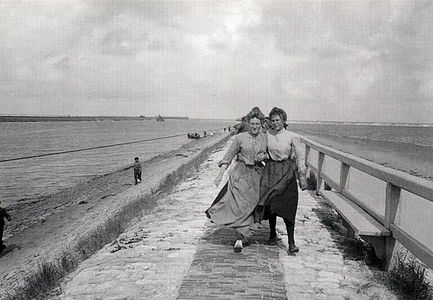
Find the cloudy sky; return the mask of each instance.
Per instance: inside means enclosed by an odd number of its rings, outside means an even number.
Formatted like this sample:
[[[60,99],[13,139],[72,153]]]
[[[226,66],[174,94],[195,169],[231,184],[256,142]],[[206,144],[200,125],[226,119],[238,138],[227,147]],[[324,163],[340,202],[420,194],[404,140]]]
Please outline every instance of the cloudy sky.
[[[0,114],[70,115],[184,115],[197,118],[235,118],[245,114],[251,107],[259,105],[266,114],[274,106],[283,107],[288,113],[289,119],[302,120],[433,122],[433,1],[312,2],[238,1],[199,2],[91,1],[34,1],[0,0]]]

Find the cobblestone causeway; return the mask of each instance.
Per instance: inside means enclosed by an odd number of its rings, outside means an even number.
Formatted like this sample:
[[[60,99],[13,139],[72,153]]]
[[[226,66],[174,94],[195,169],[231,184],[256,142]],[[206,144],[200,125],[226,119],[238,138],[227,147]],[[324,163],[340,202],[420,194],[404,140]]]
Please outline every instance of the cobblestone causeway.
[[[244,248],[241,253],[233,253],[233,247],[236,236],[234,230],[225,228],[219,228],[209,225],[193,261],[191,268],[183,281],[179,291],[178,299],[286,299],[283,270],[279,261],[279,249],[265,244],[268,233],[268,227],[256,231],[255,237],[256,243]]]
[[[366,266],[363,259],[353,260],[345,257],[352,256],[351,249],[334,240],[343,238],[338,231],[329,228],[323,223],[329,223],[335,216],[332,210],[327,206],[322,198],[314,195],[312,191],[302,191],[300,196],[296,220],[295,239],[300,252],[295,255],[287,255],[288,244],[285,226],[280,218],[277,222],[277,231],[281,237],[280,248],[280,260],[284,268],[287,293],[288,299],[397,299],[392,293],[374,279],[372,269]],[[320,220],[326,218],[326,222]]]
[[[207,219],[204,212],[211,203],[218,192],[212,181],[218,172],[217,161],[221,159],[228,145],[221,151],[217,151],[211,155],[207,161],[200,166],[199,170],[188,179],[177,187],[175,191],[158,201],[156,208],[145,215],[141,219],[133,220],[130,227],[114,242],[105,246],[90,258],[80,264],[77,270],[70,275],[61,286],[62,293],[58,298],[65,299],[175,299],[178,288],[194,257],[198,243],[204,230]]]
[[[294,256],[287,254],[287,238],[282,220],[278,219],[277,227],[281,240],[277,246],[269,246],[265,243],[268,237],[268,225],[265,221],[255,233],[256,242],[243,249],[242,253],[233,253],[235,237],[234,230],[217,227],[209,222],[203,213],[219,191],[212,182],[218,171],[216,162],[221,159],[229,143],[223,149],[212,154],[208,161],[201,165],[197,173],[176,188],[176,190],[159,201],[155,209],[141,218],[133,221],[131,227],[114,242],[106,246],[80,265],[78,269],[68,277],[62,285],[62,293],[58,298],[65,299],[287,299],[396,299],[391,293],[373,280],[371,270],[359,261],[344,259],[347,250],[335,241],[336,234],[319,219],[332,211],[320,199],[308,192],[301,192],[296,227],[296,240],[301,252]]]

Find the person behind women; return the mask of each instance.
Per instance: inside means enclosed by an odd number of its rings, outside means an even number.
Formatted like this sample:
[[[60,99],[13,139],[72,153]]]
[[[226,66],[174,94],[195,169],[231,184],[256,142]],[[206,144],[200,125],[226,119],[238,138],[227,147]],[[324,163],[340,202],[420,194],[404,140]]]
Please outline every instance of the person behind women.
[[[249,127],[248,132],[244,132],[235,136],[231,145],[224,157],[219,163],[220,171],[213,183],[218,186],[226,169],[231,163],[234,157],[237,157],[236,162],[230,173],[228,182],[219,193],[212,205],[206,212],[206,214],[214,224],[235,228],[238,234],[238,238],[235,243],[235,252],[239,252],[249,243],[248,239],[252,234],[251,227],[254,223],[254,218],[253,213],[259,201],[259,196],[260,182],[263,166],[262,162],[267,158],[266,149],[266,135],[262,134],[261,128],[264,115],[257,106],[247,116]]]
[[[255,214],[256,222],[263,220],[269,219],[270,230],[269,245],[276,245],[276,217],[278,216],[284,219],[288,235],[289,253],[299,252],[299,248],[295,244],[294,236],[295,218],[298,202],[298,194],[296,176],[294,171],[295,167],[291,158],[291,154],[295,152],[300,184],[302,190],[307,189],[305,158],[301,150],[299,136],[285,129],[285,124],[287,116],[284,110],[274,107],[269,114],[272,124],[272,128],[267,131],[267,148],[270,158],[263,170],[261,182],[261,189],[260,201],[256,209]]]

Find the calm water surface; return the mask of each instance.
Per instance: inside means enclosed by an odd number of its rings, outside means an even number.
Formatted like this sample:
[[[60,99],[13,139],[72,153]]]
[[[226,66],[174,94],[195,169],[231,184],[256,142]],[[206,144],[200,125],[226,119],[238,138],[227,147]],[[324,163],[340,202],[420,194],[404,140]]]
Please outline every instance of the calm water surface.
[[[5,159],[68,150],[167,136],[179,134],[185,134],[180,137],[89,151],[10,162],[0,163],[0,197],[5,207],[17,202],[28,201],[53,193],[63,188],[71,186],[92,176],[113,172],[133,162],[134,156],[139,156],[142,161],[149,159],[159,154],[173,150],[188,142],[186,133],[191,132],[203,133],[212,129],[222,128],[234,124],[234,120],[205,120],[191,119],[189,120],[169,120],[165,122],[145,121],[97,121],[65,122],[20,122],[0,123],[0,159]]]

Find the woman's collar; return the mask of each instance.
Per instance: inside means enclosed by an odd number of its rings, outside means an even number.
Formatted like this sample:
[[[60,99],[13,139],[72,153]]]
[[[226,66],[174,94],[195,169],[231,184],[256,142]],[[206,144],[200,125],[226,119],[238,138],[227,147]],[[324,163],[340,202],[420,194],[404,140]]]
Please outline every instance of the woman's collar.
[[[259,136],[261,134],[260,130],[256,135],[254,135],[249,131],[248,130],[249,135],[254,138]]]
[[[283,132],[283,131],[286,129],[282,128],[278,131],[277,131],[273,129],[268,130],[269,134],[274,135],[274,136],[279,134]]]

